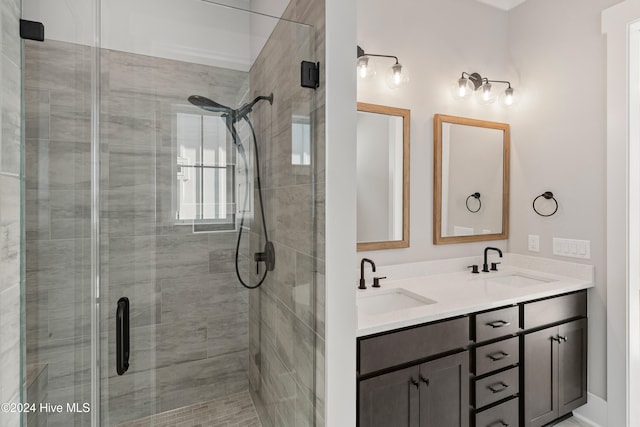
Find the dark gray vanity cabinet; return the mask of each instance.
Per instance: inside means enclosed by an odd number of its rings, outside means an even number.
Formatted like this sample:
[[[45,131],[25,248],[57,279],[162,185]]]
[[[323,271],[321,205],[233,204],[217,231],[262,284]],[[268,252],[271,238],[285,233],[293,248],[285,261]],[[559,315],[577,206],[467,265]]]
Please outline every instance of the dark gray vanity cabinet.
[[[421,386],[420,397],[420,427],[468,427],[469,423],[469,359],[468,350],[464,352],[434,360],[420,365]]]
[[[467,427],[469,418],[468,412],[469,386],[468,374],[469,370],[468,351],[440,358],[411,367],[376,376],[359,382],[359,426],[364,427]]]
[[[554,421],[587,402],[587,291],[583,290],[567,294],[474,313],[464,316],[358,338],[357,343],[358,362],[358,427],[498,427],[510,426],[540,427]]]
[[[359,382],[359,425],[371,427],[401,426],[418,427],[419,423],[420,387],[419,366],[414,366],[367,379]]]
[[[471,317],[476,345],[472,349],[473,358],[472,369],[472,401],[473,405],[472,420],[475,427],[501,427],[507,425],[517,426],[519,418],[519,402],[520,380],[519,357],[519,334],[521,330],[519,325],[520,311],[519,306],[510,306],[497,309],[476,313]]]
[[[469,354],[466,349],[469,345],[469,321],[466,316],[358,339],[358,426],[366,427],[469,427]]]
[[[587,326],[586,311],[586,292],[581,292],[534,303],[540,305],[536,308],[524,306],[525,326],[527,322],[527,308],[532,308],[536,319],[535,326],[539,326],[540,322],[555,323],[574,318],[563,323],[526,333],[523,338],[524,400],[524,427],[539,427],[567,414],[587,402]],[[539,311],[544,311],[544,316],[540,316]]]

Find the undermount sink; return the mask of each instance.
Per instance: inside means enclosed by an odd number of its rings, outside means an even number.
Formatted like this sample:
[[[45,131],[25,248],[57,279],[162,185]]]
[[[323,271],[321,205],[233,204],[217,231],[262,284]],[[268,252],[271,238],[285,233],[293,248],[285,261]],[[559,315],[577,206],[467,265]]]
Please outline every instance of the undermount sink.
[[[487,282],[500,284],[505,285],[511,287],[525,287],[547,283],[551,282],[551,280],[540,278],[515,273],[513,274],[490,278],[487,279]]]
[[[436,301],[427,298],[401,288],[384,290],[372,290],[370,295],[363,295],[358,297],[357,301],[358,311],[364,314],[372,315],[407,309],[436,303]]]

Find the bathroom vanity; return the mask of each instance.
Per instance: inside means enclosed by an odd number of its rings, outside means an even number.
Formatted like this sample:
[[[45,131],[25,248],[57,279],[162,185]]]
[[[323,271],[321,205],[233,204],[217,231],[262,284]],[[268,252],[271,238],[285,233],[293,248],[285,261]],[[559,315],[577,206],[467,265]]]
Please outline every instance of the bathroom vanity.
[[[358,292],[359,335],[357,341],[358,397],[358,425],[362,427],[376,426],[493,427],[517,426],[536,427],[545,425],[568,414],[587,401],[587,289],[593,285],[593,268],[588,266],[507,254],[507,265],[502,271],[480,274],[443,272],[408,278],[396,265],[384,272],[390,277],[382,289],[369,289]],[[429,263],[421,263],[424,270],[443,268]],[[451,260],[446,268],[455,268]]]

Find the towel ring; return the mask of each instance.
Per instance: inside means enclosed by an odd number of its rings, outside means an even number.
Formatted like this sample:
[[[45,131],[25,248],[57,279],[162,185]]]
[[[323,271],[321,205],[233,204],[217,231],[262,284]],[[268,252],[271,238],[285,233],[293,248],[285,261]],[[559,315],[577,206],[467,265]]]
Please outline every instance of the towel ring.
[[[465,203],[466,204],[466,208],[472,213],[477,213],[481,208],[482,204],[480,198],[481,196],[479,192],[475,192],[468,196]],[[474,197],[477,201],[478,201],[479,205],[477,209],[473,210],[470,208],[468,203],[470,198]]]
[[[534,211],[539,215],[545,217],[549,217],[553,215],[557,212],[558,208],[558,203],[553,194],[551,191],[547,191],[542,194],[538,196],[534,199],[532,204],[533,208]],[[540,197],[542,197],[547,200],[552,199],[555,203],[555,208],[552,213],[548,214],[543,214],[538,211],[535,206],[536,202]]]

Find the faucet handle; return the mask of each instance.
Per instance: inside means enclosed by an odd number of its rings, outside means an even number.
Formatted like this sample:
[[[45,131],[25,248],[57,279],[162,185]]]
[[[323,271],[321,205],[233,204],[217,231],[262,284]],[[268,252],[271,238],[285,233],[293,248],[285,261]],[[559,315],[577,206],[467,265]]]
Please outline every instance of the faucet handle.
[[[380,280],[388,278],[385,276],[383,277],[374,277],[373,279],[373,283],[372,287],[376,288],[380,288]]]
[[[500,262],[492,262],[491,265],[491,271],[498,271],[497,265],[502,263]]]
[[[479,272],[478,265],[474,265],[467,266],[467,268],[472,268],[471,273],[475,274],[479,274]]]

